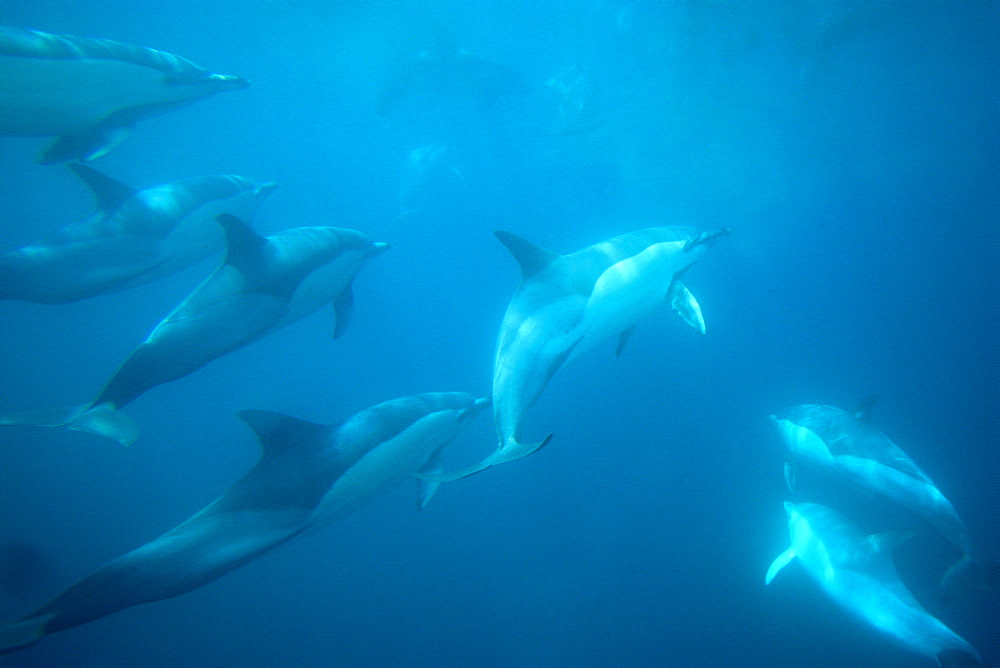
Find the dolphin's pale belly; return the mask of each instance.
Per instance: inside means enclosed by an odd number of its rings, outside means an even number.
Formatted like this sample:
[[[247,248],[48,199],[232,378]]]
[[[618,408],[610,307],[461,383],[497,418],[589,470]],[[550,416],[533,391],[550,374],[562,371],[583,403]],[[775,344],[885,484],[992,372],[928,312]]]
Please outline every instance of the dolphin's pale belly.
[[[9,56],[0,56],[0,134],[36,136],[71,135],[84,131],[121,109],[151,105],[175,103],[198,97],[193,87],[186,85],[164,85],[164,72],[152,68],[116,60],[84,59],[46,59]]]
[[[316,522],[332,522],[342,517],[373,498],[400,484],[424,466],[435,451],[456,436],[461,428],[460,417],[464,410],[442,410],[428,415],[418,420],[393,438],[372,448],[338,479],[321,501],[314,515]]]
[[[574,348],[571,360],[606,338],[616,335],[631,327],[664,301],[675,273],[682,267],[674,258],[682,249],[683,241],[653,244],[639,254],[614,264],[602,273],[595,285],[585,308],[583,320],[580,325],[582,334],[579,344]]]
[[[346,251],[334,260],[313,271],[303,279],[294,292],[284,316],[272,326],[271,331],[276,331],[312,313],[325,304],[331,303],[351,282],[365,260],[365,254],[357,251]]]

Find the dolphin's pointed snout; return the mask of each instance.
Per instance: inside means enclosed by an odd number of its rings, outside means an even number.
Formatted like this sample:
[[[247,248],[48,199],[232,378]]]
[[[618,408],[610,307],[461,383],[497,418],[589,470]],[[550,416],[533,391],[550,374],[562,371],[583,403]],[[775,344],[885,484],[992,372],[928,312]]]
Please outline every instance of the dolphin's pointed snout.
[[[684,251],[688,251],[700,245],[706,244],[710,244],[722,236],[731,236],[731,228],[720,228],[716,230],[704,232],[687,242],[684,247]]]
[[[235,75],[212,74],[211,79],[233,89],[245,89],[250,85],[250,81],[243,77]]]
[[[374,242],[372,245],[372,249],[369,256],[374,256],[379,255],[389,250],[392,247],[386,242]]]
[[[269,196],[279,185],[275,182],[266,182],[261,184],[256,188],[255,193],[258,199],[262,200]]]

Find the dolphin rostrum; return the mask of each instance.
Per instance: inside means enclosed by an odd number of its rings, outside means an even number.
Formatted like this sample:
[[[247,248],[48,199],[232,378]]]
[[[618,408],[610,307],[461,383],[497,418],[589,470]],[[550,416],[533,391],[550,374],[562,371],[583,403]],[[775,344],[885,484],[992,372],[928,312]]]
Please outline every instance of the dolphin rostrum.
[[[982,666],[981,658],[973,647],[923,608],[901,581],[891,558],[891,549],[912,535],[905,532],[890,532],[866,536],[839,513],[819,504],[785,502],[791,546],[774,560],[765,576],[767,585],[792,560],[797,558],[806,571],[837,605],[904,647],[943,666]]]
[[[637,323],[661,303],[667,300],[686,322],[704,334],[705,325],[699,304],[679,279],[704,253],[717,238],[730,234],[728,229],[705,232],[685,227],[655,227],[628,233],[563,256],[541,248],[507,231],[495,234],[520,264],[522,279],[502,321],[496,351],[493,381],[494,414],[500,447],[476,466],[437,478],[448,481],[464,477],[494,465],[519,459],[543,447],[551,439],[551,433],[540,441],[523,442],[521,432],[526,410],[531,406],[560,367],[611,335],[619,335],[618,354],[622,351]]]
[[[124,140],[129,130],[137,121],[167,112],[220,92],[245,88],[249,83],[242,77],[213,73],[181,57],[165,52],[103,39],[84,38],[2,26],[0,34],[0,135],[19,136],[53,136],[57,138],[41,156],[40,162],[48,164],[69,160],[93,160],[111,151]]]
[[[225,230],[228,251],[223,264],[164,318],[132,353],[91,404],[66,411],[35,411],[0,417],[0,424],[25,424],[66,428],[107,436],[127,446],[138,437],[134,423],[117,410],[154,386],[189,375],[209,362],[305,317],[326,303],[333,302],[336,320],[334,337],[339,337],[347,327],[353,305],[352,280],[368,259],[386,250],[388,246],[354,230],[330,227],[301,227],[284,230],[266,238],[258,235],[244,223],[230,214],[219,214],[218,220]]]
[[[386,401],[361,411],[340,425],[320,425],[270,411],[248,410],[239,414],[259,438],[263,452],[256,465],[214,502],[162,536],[110,562],[22,619],[0,628],[0,652],[13,650],[39,640],[42,636],[78,626],[129,607],[183,594],[218,578],[292,538],[338,520],[375,497],[395,487],[436,461],[438,454],[489,401],[460,392],[423,394]],[[422,505],[430,498],[425,489],[420,492]]]
[[[222,212],[250,220],[263,199],[274,187],[273,183],[261,184],[240,176],[224,175],[191,178],[142,190],[135,190],[83,164],[73,163],[68,166],[95,193],[98,210],[83,221],[66,227],[45,243],[0,253],[0,299],[16,299],[49,304],[64,303],[134,287],[188,267],[216,252],[224,246],[224,233],[214,218]]]
[[[834,406],[807,404],[796,406],[777,416],[771,416],[787,449],[788,461],[785,467],[786,483],[794,491],[797,467],[802,466],[837,479],[847,480],[917,514],[940,531],[963,556],[945,573],[941,583],[942,592],[947,598],[969,588],[996,589],[1000,584],[1000,565],[983,557],[955,509],[927,474],[899,447],[871,423],[871,412],[875,399],[868,396],[854,414]]]

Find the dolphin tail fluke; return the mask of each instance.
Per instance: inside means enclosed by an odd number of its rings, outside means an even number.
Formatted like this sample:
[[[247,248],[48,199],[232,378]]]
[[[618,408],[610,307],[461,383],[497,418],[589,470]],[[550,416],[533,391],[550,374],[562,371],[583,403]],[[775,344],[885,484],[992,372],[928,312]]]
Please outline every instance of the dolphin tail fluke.
[[[48,614],[35,616],[4,626],[0,628],[0,654],[9,652],[26,646],[38,641],[46,632],[44,628],[53,615]]]
[[[418,473],[414,475],[420,480],[438,482],[449,482],[465,478],[497,465],[514,461],[536,452],[549,443],[552,437],[551,433],[540,441],[529,443],[522,443],[511,439],[502,447],[475,465],[449,473],[433,474]]]
[[[109,403],[102,403],[95,405],[88,405],[65,409],[30,411],[0,417],[0,424],[63,428],[84,432],[112,439],[124,446],[132,445],[138,437],[138,429],[134,421]]]
[[[946,571],[942,578],[940,587],[942,597],[946,602],[951,601],[969,592],[978,591],[995,591],[1000,590],[1000,562],[983,559],[972,555],[966,554]]]

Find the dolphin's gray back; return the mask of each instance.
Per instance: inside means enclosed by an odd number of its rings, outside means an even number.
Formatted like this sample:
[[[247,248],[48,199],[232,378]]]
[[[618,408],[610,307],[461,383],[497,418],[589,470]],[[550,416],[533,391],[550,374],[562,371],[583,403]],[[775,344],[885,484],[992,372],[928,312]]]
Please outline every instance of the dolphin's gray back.
[[[151,68],[172,75],[209,75],[208,71],[186,59],[167,52],[106,39],[88,38],[30,30],[7,26],[0,26],[0,55],[57,60],[91,59],[117,60]]]

